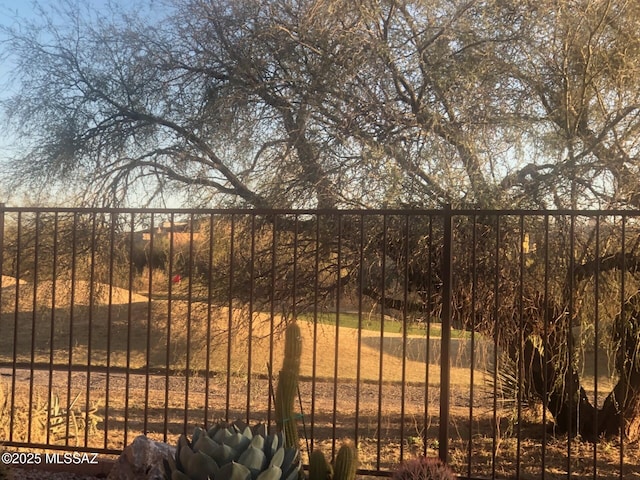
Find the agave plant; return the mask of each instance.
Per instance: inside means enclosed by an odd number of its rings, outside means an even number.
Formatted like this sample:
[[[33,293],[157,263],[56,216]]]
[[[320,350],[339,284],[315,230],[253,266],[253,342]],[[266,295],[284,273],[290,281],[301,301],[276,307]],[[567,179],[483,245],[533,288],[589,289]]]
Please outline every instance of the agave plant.
[[[300,456],[298,449],[285,447],[285,439],[282,433],[267,435],[265,424],[258,424],[252,428],[240,421],[231,424],[220,423],[207,431],[197,426],[190,442],[184,434],[179,438],[175,458],[170,458],[165,461],[166,478],[170,480],[297,480],[301,474]]]

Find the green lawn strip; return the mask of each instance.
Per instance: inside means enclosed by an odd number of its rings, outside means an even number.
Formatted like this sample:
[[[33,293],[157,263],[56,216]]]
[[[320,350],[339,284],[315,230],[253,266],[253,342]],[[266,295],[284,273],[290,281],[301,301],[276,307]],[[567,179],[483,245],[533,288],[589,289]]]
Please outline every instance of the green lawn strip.
[[[352,328],[356,329],[360,326],[363,330],[380,332],[381,328],[381,320],[379,315],[364,313],[361,316],[357,313],[342,312],[338,316],[334,313],[322,312],[317,314],[317,320],[318,324],[335,325],[338,319],[340,327]],[[386,317],[384,320],[384,333],[402,333],[403,325],[401,321]],[[408,323],[406,335],[411,336],[426,336],[426,326],[422,323]],[[441,337],[441,323],[431,323],[429,331],[431,338],[437,338]],[[462,330],[452,329],[451,338],[471,338],[471,332]],[[314,322],[314,314],[307,313],[298,315],[299,320],[310,322]]]

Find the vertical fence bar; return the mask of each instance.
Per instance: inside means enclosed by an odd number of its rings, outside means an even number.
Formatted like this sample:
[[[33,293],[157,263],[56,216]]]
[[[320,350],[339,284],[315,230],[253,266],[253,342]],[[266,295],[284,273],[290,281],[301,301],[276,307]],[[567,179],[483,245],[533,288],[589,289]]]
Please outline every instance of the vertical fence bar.
[[[315,231],[314,266],[313,309],[313,334],[312,357],[311,401],[310,422],[311,452],[314,448],[315,438],[315,423],[317,375],[317,365],[318,351],[317,347],[318,329],[318,316],[320,264],[320,224],[322,216],[318,213],[316,214]]]
[[[175,238],[173,234],[174,214],[169,215],[169,253],[168,264],[164,267],[168,269],[167,282],[167,340],[165,365],[166,367],[165,373],[164,416],[163,435],[165,443],[168,437],[169,429],[169,397],[171,370],[171,336],[172,332],[171,323],[173,320],[173,283],[171,280],[173,276],[173,255]],[[147,354],[145,378],[145,386],[144,421],[143,434],[147,434],[148,419],[147,414],[147,407],[149,404],[149,354],[151,338],[151,323],[153,316],[153,308],[151,299],[153,295],[153,264],[155,255],[154,250],[155,227],[154,222],[155,218],[152,212],[149,228],[149,302],[147,305]],[[182,433],[187,433],[187,425],[183,425]],[[158,243],[161,243],[162,236],[158,235]]]
[[[386,264],[387,245],[388,241],[387,232],[387,213],[383,214],[383,229],[382,236],[383,242],[382,249],[381,272],[380,289],[381,287],[381,298],[380,303],[381,307],[380,320],[379,357],[378,388],[378,397],[377,426],[381,425],[382,419],[383,389],[384,338],[385,312],[385,303],[386,299],[385,292]],[[382,435],[381,428],[377,428],[376,465],[376,469],[380,470]]]
[[[194,240],[194,216],[191,212],[188,223],[189,230],[188,245],[188,259],[185,272],[185,265],[182,266],[182,272],[178,272],[178,276],[181,273],[185,275],[188,282],[187,291],[186,333],[185,372],[184,403],[184,416],[183,420],[185,425],[189,425],[189,404],[191,373],[191,351],[192,329],[192,314],[193,274]],[[178,284],[180,277],[176,277]]]
[[[501,244],[500,239],[501,217],[498,213],[496,216],[496,228],[495,259],[494,290],[493,315],[494,319],[493,354],[493,409],[492,422],[493,426],[492,455],[492,479],[496,478],[496,465],[498,442],[498,436],[500,435],[499,422],[497,414],[498,384],[498,366],[499,358],[498,354],[499,338],[498,324],[499,320],[500,274],[500,263],[499,259]]]
[[[232,346],[233,312],[233,299],[234,277],[235,272],[234,267],[234,262],[235,250],[234,246],[235,240],[235,215],[231,214],[229,246],[229,264],[228,303],[227,348],[226,379],[225,406],[225,421],[230,422],[231,384],[231,370]]]
[[[424,400],[424,416],[422,428],[423,430],[423,456],[427,455],[428,442],[429,414],[429,389],[430,373],[429,369],[431,352],[430,343],[431,342],[430,331],[432,321],[433,299],[432,301],[433,287],[433,272],[432,268],[433,262],[433,216],[429,216],[428,239],[428,258],[427,277],[429,280],[427,284],[427,298],[426,302],[427,306],[426,332],[425,345],[425,374],[424,381],[425,385]]]
[[[108,280],[109,284],[108,291],[107,319],[106,346],[106,362],[105,385],[104,425],[103,446],[106,450],[108,446],[108,439],[110,402],[111,358],[111,343],[113,320],[113,298],[115,246],[115,237],[117,214],[112,212],[109,234],[109,261]]]
[[[248,337],[247,360],[247,381],[246,414],[246,423],[250,424],[251,409],[252,375],[253,341],[254,301],[255,279],[255,253],[256,219],[255,214],[251,214],[251,229],[250,252],[250,262],[249,266],[250,286],[248,312]]]
[[[622,337],[618,352],[619,350],[626,354],[627,350],[626,345],[627,333],[625,305],[626,301],[626,256],[627,252],[626,241],[626,216],[622,214],[621,221],[621,251],[622,255],[621,276],[620,299],[620,310],[621,319],[625,322],[621,333]],[[619,455],[619,468],[620,480],[623,480],[624,452],[624,426],[625,422],[623,409],[619,405],[619,440],[620,444]]]
[[[95,317],[95,299],[96,267],[96,251],[98,242],[97,239],[97,214],[94,210],[92,216],[90,242],[90,252],[89,291],[88,329],[87,336],[87,367],[85,380],[86,384],[85,411],[85,425],[89,424],[88,412],[90,411],[91,385],[92,371],[93,341],[93,328]],[[84,434],[84,446],[87,446],[89,429],[86,428]]]
[[[594,373],[594,425],[599,425],[598,420],[598,387],[598,365],[599,355],[598,351],[599,347],[599,324],[600,310],[599,306],[600,290],[600,254],[600,215],[596,216],[595,231],[595,249],[596,267],[594,283]],[[597,480],[597,446],[598,442],[593,442],[593,479]]]
[[[516,480],[520,480],[521,474],[521,465],[522,459],[521,455],[522,441],[522,419],[524,395],[524,341],[525,343],[524,330],[524,257],[525,253],[524,248],[525,236],[524,215],[521,214],[519,218],[519,240],[518,251],[519,255],[518,292],[518,331],[518,342],[519,346],[517,371],[517,418],[516,461]]]
[[[0,321],[1,321],[4,311],[3,307],[2,296],[4,289],[2,283],[4,272],[5,238],[5,204],[0,202]],[[13,344],[13,354],[17,346],[15,342]],[[8,405],[4,404],[8,407],[13,411],[13,405]],[[10,415],[9,423],[11,423],[13,415]],[[6,335],[6,331],[3,327],[3,334]],[[16,285],[20,279],[16,277]],[[5,385],[0,385],[2,388]],[[6,403],[6,396],[4,400]],[[15,337],[15,331],[13,333]]]
[[[271,250],[270,279],[270,324],[269,347],[269,387],[270,393],[268,399],[267,422],[267,426],[271,426],[271,416],[275,394],[273,388],[273,372],[274,350],[275,318],[275,311],[276,277],[277,257],[278,221],[278,216],[274,214],[273,217],[272,229]]]
[[[52,265],[52,291],[49,345],[49,357],[48,384],[47,395],[48,399],[52,399],[53,391],[53,376],[54,354],[55,330],[56,295],[58,252],[58,242],[57,238],[58,228],[58,212],[54,212],[53,238]],[[50,445],[50,439],[51,429],[47,427],[46,438],[46,443]],[[51,408],[48,408],[47,415],[47,425],[51,425]]]
[[[131,356],[132,332],[133,331],[132,320],[132,300],[133,278],[133,264],[129,261],[128,278],[128,285],[129,289],[127,306],[126,339],[127,350],[126,355],[125,391],[124,396],[124,444],[128,445],[129,417],[129,397],[131,385],[130,386]],[[133,258],[133,234],[130,238],[128,248],[129,258]],[[133,233],[135,226],[133,212],[129,219],[129,230]]]
[[[360,226],[358,256],[358,316],[357,339],[356,371],[355,410],[354,441],[357,446],[360,435],[360,407],[361,385],[362,349],[363,307],[364,271],[364,215],[360,214],[359,218]]]
[[[18,212],[17,218],[16,235],[16,245],[15,274],[16,278],[15,287],[14,318],[12,367],[11,394],[11,411],[10,422],[9,441],[13,441],[14,435],[16,399],[15,396],[16,391],[17,355],[18,337],[19,315],[20,282],[21,268],[21,260],[22,222],[22,212]],[[69,378],[71,376],[69,368]],[[68,384],[70,385],[70,380]]]
[[[2,314],[2,296],[3,290],[2,279],[4,275],[4,262],[5,246],[4,242],[5,232],[5,204],[0,202],[0,317]],[[16,277],[16,283],[18,280]],[[15,349],[15,343],[14,346]]]
[[[206,336],[206,363],[205,386],[204,409],[204,423],[205,429],[208,429],[209,395],[211,373],[210,375],[211,359],[211,337],[212,319],[213,287],[214,251],[214,213],[209,216],[209,240],[207,287],[207,308],[206,323],[207,327]]]
[[[169,232],[169,253],[168,264],[164,267],[169,269],[169,280],[167,284],[167,343],[165,349],[165,369],[164,384],[165,388],[164,397],[164,416],[162,430],[162,435],[166,443],[169,433],[169,396],[171,376],[171,335],[173,331],[170,324],[173,320],[172,310],[173,300],[173,284],[171,281],[171,270],[173,266],[173,233]],[[152,211],[149,223],[149,303],[147,306],[147,318],[150,319],[152,311],[153,285],[153,273],[155,232],[155,217]],[[173,224],[173,215],[169,219]],[[183,433],[186,433],[186,424]],[[160,244],[161,237],[158,241]]]
[[[143,428],[143,432],[145,435],[149,432],[147,409],[150,398],[150,374],[151,352],[152,323],[153,313],[152,303],[153,281],[153,274],[154,220],[153,211],[150,215],[149,234],[149,251],[147,287],[148,298],[146,316],[147,324],[146,341],[145,384],[145,414]],[[135,243],[134,229],[131,229],[131,242]],[[142,243],[138,248],[143,248]]]
[[[338,396],[339,359],[340,325],[340,299],[341,281],[340,283],[342,255],[341,249],[342,245],[342,216],[337,214],[334,221],[337,222],[337,233],[336,279],[335,320],[334,355],[333,394],[332,434],[332,456],[335,456],[336,448],[337,410]]]
[[[4,289],[2,283],[3,278],[4,274],[4,266],[5,244],[4,240],[5,238],[5,204],[0,202],[0,320],[3,316],[3,307],[2,296]],[[15,350],[17,346],[15,342],[13,344],[13,350],[12,355]],[[10,415],[9,423],[11,423],[13,415]],[[5,405],[12,409],[13,411],[13,405]],[[6,330],[3,328],[4,335],[6,335]],[[16,284],[20,281],[16,278]],[[6,403],[6,396],[5,401]],[[8,317],[7,320],[8,323]],[[15,336],[15,330],[14,333]]]
[[[470,350],[470,375],[469,379],[470,383],[469,400],[469,439],[467,457],[467,476],[471,478],[472,470],[473,434],[473,423],[474,411],[473,404],[474,400],[475,360],[475,340],[477,297],[477,252],[477,216],[473,214],[472,223],[472,231],[471,274],[472,278],[471,295],[471,327]]]
[[[78,212],[74,212],[72,226],[71,239],[72,243],[71,248],[71,262],[70,285],[69,329],[68,358],[67,385],[66,394],[67,404],[70,404],[71,400],[72,371],[73,359],[74,335],[75,301],[76,274],[77,272],[77,242],[78,238],[77,234],[78,228]],[[64,443],[68,446],[70,434],[70,424],[67,423],[65,435],[67,439]]]
[[[568,294],[569,306],[567,336],[567,362],[566,367],[570,373],[573,369],[573,335],[572,330],[575,311],[574,293],[575,289],[574,275],[575,267],[575,212],[572,212],[570,218],[569,241],[570,254],[569,259]],[[568,400],[569,411],[572,413],[568,423],[567,442],[567,474],[569,479],[571,478],[573,465],[572,456],[572,443],[573,433],[578,433],[578,418],[576,413],[576,419],[575,432],[573,422],[574,411],[577,411],[578,405],[574,405],[573,399],[575,393],[573,375],[571,375],[568,388],[569,395]]]
[[[292,314],[292,320],[295,321],[297,317],[297,308],[298,286],[297,280],[298,274],[298,269],[299,225],[299,219],[298,215],[294,215],[293,249],[292,272],[291,298],[292,302],[291,310]]]
[[[31,336],[30,366],[29,395],[29,412],[33,411],[34,393],[34,385],[35,369],[34,371],[35,358],[37,329],[37,308],[39,275],[39,256],[40,230],[40,212],[38,211],[35,216],[34,260],[33,269],[33,284],[32,307]],[[32,415],[28,415],[28,422],[27,442],[31,443],[32,424],[33,420]],[[51,401],[48,398],[46,402]]]
[[[447,205],[444,210],[443,215],[444,230],[442,262],[441,266],[443,287],[442,298],[441,327],[441,358],[440,381],[440,412],[439,435],[439,457],[443,462],[447,462],[448,454],[449,430],[449,420],[450,412],[449,408],[450,392],[450,369],[451,361],[450,357],[451,325],[452,314],[451,310],[452,290],[453,237],[452,233],[453,225],[453,218],[451,206]]]
[[[402,249],[403,263],[403,285],[402,332],[402,353],[401,376],[400,420],[400,462],[404,461],[405,435],[405,412],[407,353],[407,333],[408,314],[409,268],[409,217],[406,213],[404,216],[403,236],[404,248]]]
[[[543,336],[546,342],[548,342],[549,334],[549,325],[552,320],[550,317],[550,297],[549,274],[550,265],[549,246],[549,236],[550,218],[547,213],[544,218],[544,240],[545,244],[544,257],[544,299]],[[542,434],[541,457],[541,480],[545,480],[546,476],[547,430],[546,426],[548,413],[547,402],[543,401],[542,404],[543,409],[542,414]],[[546,399],[548,395],[548,369],[546,364],[547,360],[545,355],[544,360],[544,367],[542,371],[543,375],[543,399]]]

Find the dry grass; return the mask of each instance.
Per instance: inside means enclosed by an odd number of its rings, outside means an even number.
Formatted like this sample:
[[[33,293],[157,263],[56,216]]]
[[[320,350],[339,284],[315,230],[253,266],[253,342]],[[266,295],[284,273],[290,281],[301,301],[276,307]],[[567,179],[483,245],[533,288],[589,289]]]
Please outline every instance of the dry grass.
[[[67,409],[74,401],[80,412],[96,407],[103,420],[98,431],[79,439],[89,447],[121,449],[144,429],[152,438],[173,442],[187,428],[224,418],[263,421],[269,419],[269,364],[274,365],[275,375],[282,360],[281,318],[261,313],[248,314],[245,309],[209,308],[205,303],[184,301],[184,285],[176,291],[176,298],[153,299],[132,296],[137,302],[128,305],[129,291],[111,290],[111,304],[98,292],[91,303],[86,296],[71,306],[62,288],[56,288],[56,309],[52,310],[48,298],[38,289],[35,310],[33,306],[33,290],[20,284],[19,312],[13,311],[15,286],[2,290],[0,356],[4,362],[36,362],[83,366],[90,371],[66,372],[17,370],[15,380],[14,425],[24,425],[29,404],[40,405],[53,390]],[[342,438],[357,438],[362,469],[392,468],[402,458],[425,453],[437,456],[439,419],[439,364],[422,337],[410,337],[407,342],[398,334],[362,331],[360,337],[355,329],[302,322],[303,342],[301,397],[307,432],[329,455]],[[546,437],[544,460],[548,479],[566,478],[568,445],[565,437],[543,436],[540,413],[527,411],[518,423],[515,411],[499,405],[494,418],[493,399],[480,370],[475,370],[472,403],[469,367],[452,367],[450,463],[459,474],[467,473],[470,460],[473,475],[492,475],[494,467],[498,478],[508,478],[519,469],[522,480],[541,478],[543,441]],[[620,448],[616,442],[603,441],[595,446],[575,440],[571,446],[571,467],[577,478],[593,478],[594,449],[599,478],[619,478]],[[639,450],[636,444],[624,447],[624,478],[640,478]],[[168,367],[175,373],[150,376],[147,384],[143,373]],[[141,374],[127,374],[114,368],[130,366]],[[14,441],[27,437],[26,431],[11,434]],[[201,370],[210,371],[208,390]],[[5,418],[1,439],[9,439]],[[604,391],[606,377],[600,378],[600,389]],[[58,443],[72,442],[76,439],[57,439]]]

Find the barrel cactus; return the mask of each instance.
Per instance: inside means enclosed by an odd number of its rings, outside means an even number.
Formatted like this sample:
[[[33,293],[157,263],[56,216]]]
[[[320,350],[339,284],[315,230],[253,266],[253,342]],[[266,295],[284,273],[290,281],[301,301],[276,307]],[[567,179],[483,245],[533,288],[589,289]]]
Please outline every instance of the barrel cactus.
[[[456,476],[450,468],[438,458],[426,457],[420,457],[403,462],[393,474],[392,477],[393,480],[455,480]]]
[[[309,480],[355,480],[358,463],[357,448],[350,442],[345,442],[339,449],[333,465],[329,464],[324,455],[319,449],[315,449],[310,456],[309,469]]]
[[[165,461],[165,472],[167,480],[297,480],[301,474],[301,467],[299,449],[286,448],[283,434],[267,435],[266,428],[262,423],[252,428],[237,420],[233,424],[220,423],[207,431],[197,427],[190,442],[184,434],[180,437],[176,450],[175,459],[171,457]]]

